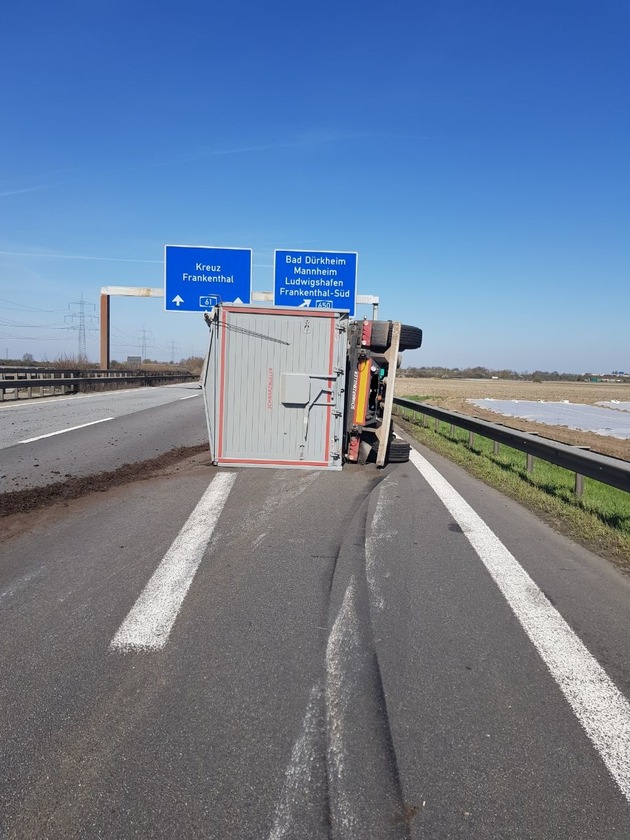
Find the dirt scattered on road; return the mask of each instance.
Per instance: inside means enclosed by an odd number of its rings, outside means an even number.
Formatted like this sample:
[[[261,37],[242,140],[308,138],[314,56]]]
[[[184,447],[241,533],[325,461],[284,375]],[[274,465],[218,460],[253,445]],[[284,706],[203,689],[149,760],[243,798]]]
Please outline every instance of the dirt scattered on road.
[[[123,465],[115,470],[85,477],[74,477],[41,487],[10,492],[0,495],[0,518],[31,512],[54,504],[68,502],[96,492],[103,492],[133,482],[144,480],[178,470],[192,458],[203,461],[207,465],[211,465],[211,458],[207,445],[179,447],[152,459]]]
[[[415,378],[398,377],[396,381],[396,397],[420,397],[422,401],[449,410],[472,416],[568,444],[586,447],[595,452],[630,461],[630,442],[585,431],[574,430],[563,426],[553,426],[505,416],[471,404],[466,400],[490,398],[499,400],[554,401],[567,400],[572,403],[593,405],[599,402],[614,400],[621,402],[630,402],[630,383],[535,382],[504,380],[470,380]]]

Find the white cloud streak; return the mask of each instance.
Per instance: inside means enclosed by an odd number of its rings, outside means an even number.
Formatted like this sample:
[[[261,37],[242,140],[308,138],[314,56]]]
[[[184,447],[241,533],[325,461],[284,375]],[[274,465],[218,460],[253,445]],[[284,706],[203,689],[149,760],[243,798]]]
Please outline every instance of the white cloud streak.
[[[224,148],[214,148],[202,147],[196,151],[168,157],[157,161],[139,163],[131,166],[105,170],[88,175],[79,175],[50,183],[29,187],[0,191],[0,199],[20,194],[45,190],[71,183],[83,181],[95,176],[99,177],[119,173],[139,171],[145,169],[156,168],[225,156],[304,147],[328,144],[369,137],[372,133],[348,133],[325,130],[311,130],[285,140]]]

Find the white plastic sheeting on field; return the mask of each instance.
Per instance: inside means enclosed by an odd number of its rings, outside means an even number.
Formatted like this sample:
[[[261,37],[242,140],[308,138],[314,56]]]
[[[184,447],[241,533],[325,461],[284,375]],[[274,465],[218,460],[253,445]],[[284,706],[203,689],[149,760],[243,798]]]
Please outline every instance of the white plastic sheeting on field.
[[[555,402],[487,399],[469,399],[467,402],[505,416],[516,417],[533,422],[549,425],[562,426],[577,430],[593,432],[597,434],[623,439],[630,439],[630,403],[610,403],[594,405],[574,404],[568,402]]]

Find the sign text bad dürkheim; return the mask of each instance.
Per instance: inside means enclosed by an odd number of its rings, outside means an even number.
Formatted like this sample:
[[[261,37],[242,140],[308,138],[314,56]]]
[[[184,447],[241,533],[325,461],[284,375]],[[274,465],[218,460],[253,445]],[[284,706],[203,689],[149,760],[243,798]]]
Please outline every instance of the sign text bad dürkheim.
[[[290,306],[297,307],[347,309],[353,317],[355,313],[357,270],[357,253],[298,251],[276,250],[274,264],[274,304],[278,306]]]

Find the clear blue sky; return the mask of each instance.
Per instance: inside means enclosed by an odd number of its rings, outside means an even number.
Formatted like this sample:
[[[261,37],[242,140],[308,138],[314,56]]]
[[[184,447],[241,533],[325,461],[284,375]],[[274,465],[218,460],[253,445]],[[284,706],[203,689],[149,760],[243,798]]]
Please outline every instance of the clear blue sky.
[[[630,370],[630,5],[627,0],[569,0],[401,2],[205,2],[148,0],[24,0],[3,5],[0,39],[2,129],[0,133],[0,356],[77,354],[77,332],[63,330],[69,302],[97,303],[102,285],[162,286],[164,244],[253,247],[255,290],[271,290],[274,248],[358,251],[360,293],[380,295],[380,316],[423,327],[425,348],[405,354],[405,364],[578,371]],[[167,359],[206,353],[206,328],[200,315],[163,312],[162,300],[112,299],[112,356],[119,359],[139,352],[144,329],[148,356]],[[98,331],[88,323],[88,355],[96,361]]]

